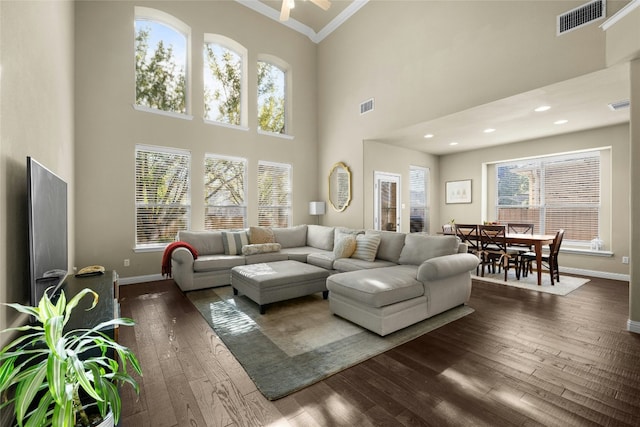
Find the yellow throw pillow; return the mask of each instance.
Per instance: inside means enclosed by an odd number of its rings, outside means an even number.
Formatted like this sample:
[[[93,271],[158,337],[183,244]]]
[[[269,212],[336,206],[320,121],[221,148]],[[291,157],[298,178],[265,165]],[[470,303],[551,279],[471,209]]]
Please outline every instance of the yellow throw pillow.
[[[335,259],[344,258],[350,258],[356,249],[356,237],[353,235],[346,235],[346,234],[342,237],[335,243],[333,252]]]

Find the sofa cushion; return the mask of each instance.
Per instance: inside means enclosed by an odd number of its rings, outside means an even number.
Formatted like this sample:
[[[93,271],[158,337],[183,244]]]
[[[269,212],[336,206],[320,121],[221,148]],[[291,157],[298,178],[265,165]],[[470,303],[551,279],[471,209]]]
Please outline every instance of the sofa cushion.
[[[320,249],[329,251],[333,251],[334,241],[334,236],[335,228],[326,226],[314,225],[307,225],[307,245]]]
[[[398,265],[392,262],[376,259],[373,261],[367,261],[359,259],[353,258],[342,258],[340,259],[336,259],[333,264],[333,268],[338,271],[343,272],[368,269],[387,267]]]
[[[405,243],[400,255],[399,262],[401,264],[419,265],[426,260],[436,257],[453,254],[457,253],[458,247],[458,242],[455,236],[432,236],[421,234],[407,234],[405,238]]]
[[[333,254],[335,259],[344,258],[350,258],[356,249],[356,235],[345,234],[340,237],[334,244]]]
[[[333,270],[333,264],[335,259],[333,253],[329,252],[318,252],[316,253],[312,253],[307,256],[307,263],[316,266],[321,267],[328,270]]]
[[[177,237],[178,240],[188,243],[195,248],[199,255],[216,254],[221,254],[225,253],[223,244],[221,231],[188,231],[184,230],[178,232]]]
[[[353,258],[359,259],[371,262],[375,260],[378,249],[381,239],[379,234],[373,234],[365,235],[361,234],[356,236],[356,248],[354,252],[351,256]]]
[[[421,296],[425,293],[423,284],[415,279],[415,269],[397,265],[392,267],[376,269],[375,274],[368,270],[362,270],[336,274],[329,276],[327,280],[327,287],[331,293],[339,294],[363,304],[374,307],[382,307]]]
[[[242,254],[242,247],[248,244],[248,237],[247,232],[243,230],[238,232],[222,232],[222,240],[224,248],[224,253],[227,255],[238,255]]]
[[[275,237],[273,231],[270,227],[261,227],[251,226],[249,229],[249,243],[254,244],[275,243]]]
[[[199,256],[194,262],[193,268],[195,272],[199,272],[208,271],[229,269],[236,266],[245,264],[245,260],[243,256],[237,255],[227,255],[219,254],[217,255],[211,255]]]
[[[378,234],[381,238],[376,257],[383,260],[399,263],[400,254],[404,246],[405,238],[406,234],[390,231],[367,230],[365,234]]]
[[[280,243],[264,243],[260,244],[247,244],[242,247],[242,254],[246,256],[249,255],[261,254],[265,253],[276,252],[280,251],[281,247]]]
[[[327,251],[309,246],[304,246],[300,247],[284,248],[280,252],[287,254],[289,260],[293,260],[305,263],[307,262],[307,258],[310,254],[315,253],[325,253],[333,255],[332,251]]]
[[[295,227],[283,228],[272,228],[276,242],[281,244],[281,248],[303,247],[307,245],[307,225],[300,225]]]

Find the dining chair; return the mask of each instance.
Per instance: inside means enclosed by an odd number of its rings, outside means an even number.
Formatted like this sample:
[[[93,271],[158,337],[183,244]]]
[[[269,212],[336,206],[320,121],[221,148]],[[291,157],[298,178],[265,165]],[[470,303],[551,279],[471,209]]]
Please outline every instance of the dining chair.
[[[517,279],[520,280],[520,274],[519,251],[511,249],[507,246],[506,237],[506,226],[502,225],[478,225],[482,255],[483,259],[481,260],[482,276],[484,276],[484,266],[491,267],[494,273],[497,264],[499,272],[504,267],[504,280],[507,281],[508,270],[512,266],[514,267]]]
[[[533,223],[507,223],[507,234],[527,234],[534,235],[535,224]],[[522,253],[534,251],[531,245],[514,243],[513,243],[508,246],[512,249],[518,250]]]
[[[461,241],[461,242],[466,244],[468,249],[468,253],[471,253],[477,256],[481,261],[482,259],[480,248],[478,229],[478,224],[456,224],[454,230],[455,234]],[[479,264],[476,268],[476,276],[479,271]]]
[[[551,281],[551,285],[554,285],[554,279],[560,282],[560,275],[559,270],[558,257],[565,231],[564,229],[559,229],[552,244],[550,244],[550,249],[549,254],[542,254],[542,266],[535,266],[538,268],[546,267],[549,271]],[[523,274],[523,277],[526,277],[531,268],[532,263],[536,261],[536,254],[533,252],[527,252],[520,255],[520,270]]]

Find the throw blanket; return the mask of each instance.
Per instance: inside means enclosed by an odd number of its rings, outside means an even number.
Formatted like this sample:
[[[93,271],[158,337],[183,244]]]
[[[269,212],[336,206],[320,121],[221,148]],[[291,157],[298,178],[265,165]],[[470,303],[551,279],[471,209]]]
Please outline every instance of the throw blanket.
[[[187,248],[192,254],[194,259],[197,259],[198,255],[197,250],[192,246],[188,243],[181,241],[177,241],[169,244],[166,246],[162,259],[162,273],[163,277],[171,277],[172,272],[171,271],[171,255],[173,251],[177,248],[182,247]]]

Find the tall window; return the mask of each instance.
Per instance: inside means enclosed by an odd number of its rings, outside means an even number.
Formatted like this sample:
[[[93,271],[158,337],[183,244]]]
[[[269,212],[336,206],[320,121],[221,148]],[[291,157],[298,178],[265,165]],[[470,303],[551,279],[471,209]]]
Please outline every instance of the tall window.
[[[287,227],[291,225],[292,209],[292,190],[291,165],[287,164],[275,163],[260,161],[258,167],[258,226]]]
[[[246,227],[246,189],[245,184],[247,159],[218,156],[207,153],[205,160],[205,229],[238,229]]]
[[[519,161],[496,164],[497,204],[497,219],[502,222],[534,223],[536,233],[554,234],[560,228],[565,229],[565,240],[580,244],[588,244],[591,240],[600,235],[601,211],[601,183],[600,150],[555,156],[536,158]]]
[[[278,66],[274,63],[265,61],[257,61],[258,79],[258,129],[262,131],[283,134],[287,134],[286,123],[286,73],[283,67]]]
[[[220,35],[206,34],[204,49],[204,77],[205,119],[216,122],[236,126],[245,126],[246,109],[245,104],[246,95],[244,90],[246,75],[246,60],[247,52],[244,47],[232,40]]]
[[[429,222],[428,199],[427,195],[429,173],[428,169],[420,167],[410,166],[410,232],[429,232]]]
[[[185,114],[187,110],[187,55],[189,32],[188,27],[168,14],[152,9],[141,7],[136,7],[135,30],[135,66],[136,88],[136,106],[172,113]]]
[[[174,240],[178,230],[189,230],[190,206],[190,152],[183,150],[137,145],[135,152],[135,194],[136,216],[136,248],[163,246]]]

